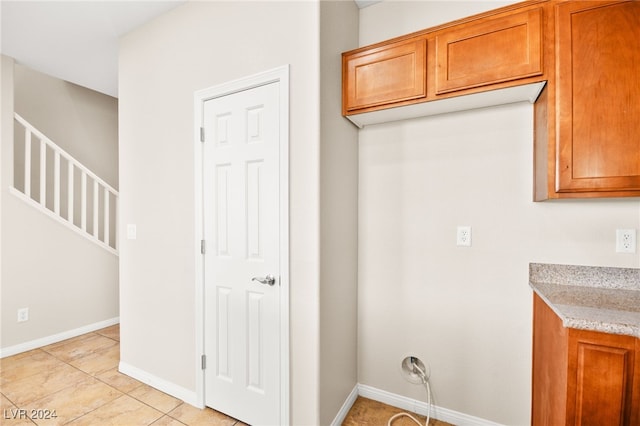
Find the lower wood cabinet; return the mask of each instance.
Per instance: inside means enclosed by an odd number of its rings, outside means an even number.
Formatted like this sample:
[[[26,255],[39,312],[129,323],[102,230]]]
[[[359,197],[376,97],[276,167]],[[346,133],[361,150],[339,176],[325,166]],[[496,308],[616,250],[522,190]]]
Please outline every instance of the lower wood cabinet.
[[[610,425],[632,426],[640,424],[640,344],[638,339],[632,336],[616,335],[599,332],[564,328],[561,320],[539,296],[534,295],[532,422],[532,426],[581,425],[605,426]]]
[[[637,421],[632,422],[633,398],[634,366],[636,354],[636,339],[632,337],[570,329],[569,338],[568,383],[568,407],[576,407],[567,411],[567,424],[584,425],[625,425],[638,424]]]

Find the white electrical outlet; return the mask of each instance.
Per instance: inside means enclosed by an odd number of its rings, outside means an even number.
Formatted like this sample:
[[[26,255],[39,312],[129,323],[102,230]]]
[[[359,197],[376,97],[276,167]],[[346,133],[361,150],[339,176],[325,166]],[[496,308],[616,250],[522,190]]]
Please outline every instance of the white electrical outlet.
[[[29,317],[29,309],[27,308],[22,308],[17,310],[17,321],[19,322],[23,322],[28,321]]]
[[[456,242],[457,246],[466,246],[468,247],[472,245],[471,240],[471,227],[469,226],[458,226],[457,229],[457,233]]]
[[[616,229],[616,252],[621,253],[636,253],[636,229]]]

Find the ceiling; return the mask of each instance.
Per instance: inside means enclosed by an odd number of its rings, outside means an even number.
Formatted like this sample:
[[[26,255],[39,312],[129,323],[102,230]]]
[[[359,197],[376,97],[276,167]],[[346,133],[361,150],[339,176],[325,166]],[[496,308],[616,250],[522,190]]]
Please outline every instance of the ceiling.
[[[112,96],[117,97],[118,49],[118,38],[135,28],[182,4],[185,0],[179,1],[9,1],[2,0],[0,4],[1,50],[2,54],[12,57],[19,63],[44,73]]]
[[[357,5],[359,8],[363,8],[380,2],[383,0],[354,0]]]
[[[106,94],[114,97],[118,97],[118,38],[135,28],[184,3],[187,0],[163,1],[150,0],[96,1],[14,1],[0,0],[0,52],[15,59],[19,63],[41,72]],[[361,9],[382,0],[354,0]]]

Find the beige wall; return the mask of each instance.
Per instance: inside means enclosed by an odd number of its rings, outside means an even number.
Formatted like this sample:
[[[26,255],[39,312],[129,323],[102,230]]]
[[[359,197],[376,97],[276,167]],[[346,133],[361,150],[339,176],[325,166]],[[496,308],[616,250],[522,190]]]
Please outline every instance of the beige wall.
[[[320,232],[321,236],[320,259],[320,425],[329,425],[357,383],[357,265],[358,129],[341,116],[341,52],[357,47],[358,10],[354,2],[321,2],[320,13],[321,103],[320,180]]]
[[[615,228],[640,228],[640,200],[630,199],[556,201],[532,203],[532,107],[528,104],[517,104],[368,127],[360,131],[358,342],[358,382],[424,401],[424,388],[407,383],[400,375],[399,362],[409,352],[417,355],[430,366],[435,405],[504,424],[526,424],[530,423],[531,314],[532,293],[528,286],[528,262],[559,263],[604,266],[640,267],[640,256],[615,253]],[[388,2],[361,11],[361,41],[411,28],[433,25],[437,16],[452,18],[447,12],[454,2]],[[472,225],[473,247],[455,246],[456,225]]]
[[[3,349],[56,335],[118,318],[118,260],[116,256],[72,231],[10,194],[3,187],[2,214],[2,302],[1,311],[2,333],[0,345]],[[29,322],[16,323],[17,309],[29,307]]]
[[[0,192],[1,204],[1,265],[1,335],[0,346],[3,350],[101,322],[118,319],[118,261],[117,257],[76,234],[24,203],[9,192],[13,174],[13,59],[2,56],[2,176]],[[29,322],[16,323],[17,309],[29,307]]]
[[[118,99],[41,73],[16,63],[15,72],[15,111],[46,135],[55,143],[116,189],[118,188]]]
[[[13,88],[14,72],[14,59],[0,54],[0,306],[5,313],[3,305],[5,299],[3,280],[5,269],[3,265],[3,260],[5,248],[2,243],[4,236],[4,222],[2,219],[8,193],[7,190],[12,181],[13,167],[6,167],[7,160],[13,158],[13,143],[8,143],[8,141],[13,141],[13,114],[14,92]],[[0,318],[0,339],[2,339],[2,327],[4,320]],[[0,348],[3,343],[0,341]]]
[[[121,39],[119,78],[120,129],[121,235],[121,361],[187,390],[195,392],[195,256],[196,248],[194,198],[193,92],[290,63],[290,215],[291,351],[291,424],[316,425],[319,421],[318,395],[319,379],[319,156],[319,6],[313,2],[190,2],[166,14]],[[137,240],[126,240],[124,230],[127,223],[137,223]]]
[[[434,0],[409,1],[405,0],[385,0],[379,3],[360,10],[359,35],[359,45],[363,46],[375,43],[395,37],[400,36],[493,9],[509,4],[516,3],[511,1],[504,1],[442,0],[438,1]]]

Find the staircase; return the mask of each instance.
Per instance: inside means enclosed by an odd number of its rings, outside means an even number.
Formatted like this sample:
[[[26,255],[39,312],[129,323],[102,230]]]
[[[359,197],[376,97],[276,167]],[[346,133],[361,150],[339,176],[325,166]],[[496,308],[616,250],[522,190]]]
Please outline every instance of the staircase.
[[[118,252],[118,191],[105,182],[16,113],[14,119],[15,142],[14,147],[14,182],[11,193],[79,234],[117,256]]]

